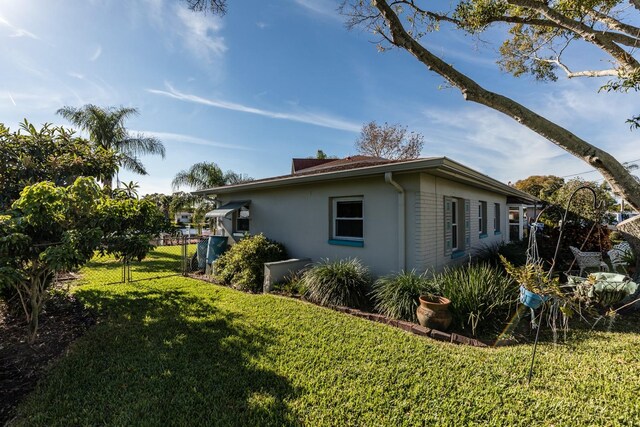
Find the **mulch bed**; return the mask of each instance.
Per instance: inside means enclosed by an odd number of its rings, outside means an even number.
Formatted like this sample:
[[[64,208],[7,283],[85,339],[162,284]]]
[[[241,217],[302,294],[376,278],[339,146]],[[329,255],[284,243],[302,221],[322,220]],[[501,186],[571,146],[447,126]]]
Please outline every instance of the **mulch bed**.
[[[48,302],[40,317],[40,325],[37,339],[33,345],[28,345],[26,334],[27,327],[22,312],[11,313],[6,305],[0,302],[0,425],[5,425],[15,417],[16,407],[34,388],[55,360],[66,352],[70,344],[83,334],[91,325],[95,324],[95,316],[84,308],[74,297],[62,292],[57,292]]]

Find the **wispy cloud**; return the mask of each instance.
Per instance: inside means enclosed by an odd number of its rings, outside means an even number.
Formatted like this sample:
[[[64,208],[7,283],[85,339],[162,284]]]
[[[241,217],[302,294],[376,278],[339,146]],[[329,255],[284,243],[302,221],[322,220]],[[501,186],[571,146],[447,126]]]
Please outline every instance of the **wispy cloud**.
[[[10,99],[14,106],[18,106],[17,105],[15,101],[11,94],[11,93],[8,92],[9,99]]]
[[[222,28],[222,22],[219,17],[195,13],[182,6],[177,5],[175,11],[184,29],[180,32],[184,42],[188,49],[198,56],[210,60],[214,56],[220,56],[228,49],[225,43],[224,38],[218,34]]]
[[[183,93],[173,88],[170,84],[166,83],[167,90],[147,89],[148,92],[155,94],[164,96],[183,101],[195,103],[228,110],[258,115],[275,119],[287,120],[315,125],[323,127],[354,132],[360,132],[361,125],[328,115],[322,113],[304,112],[280,112],[261,109],[218,99],[205,98],[197,95]]]
[[[131,130],[132,133],[141,133],[145,135],[157,138],[163,141],[172,141],[176,142],[221,148],[246,151],[257,151],[256,149],[249,147],[238,145],[221,143],[205,139],[183,134],[163,132],[149,131],[146,130],[140,131]]]
[[[39,37],[33,33],[23,28],[16,27],[7,20],[0,15],[0,26],[4,26],[8,28],[11,32],[8,36],[13,38],[26,37],[31,38],[39,41]]]
[[[98,45],[96,49],[89,59],[91,62],[95,61],[101,56],[102,52],[102,46],[100,45]]]
[[[294,0],[295,3],[304,8],[316,14],[331,17],[337,19],[341,19],[337,11],[338,5],[337,1],[327,0]]]

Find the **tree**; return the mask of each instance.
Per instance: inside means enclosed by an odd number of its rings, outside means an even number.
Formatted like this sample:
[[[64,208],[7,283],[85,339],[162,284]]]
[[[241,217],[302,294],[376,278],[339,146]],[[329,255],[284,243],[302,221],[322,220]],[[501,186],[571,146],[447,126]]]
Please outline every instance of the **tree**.
[[[12,205],[9,214],[0,215],[0,287],[12,287],[18,296],[27,321],[29,344],[36,340],[39,323],[39,315],[57,272],[78,268],[89,260],[98,248],[123,260],[143,258],[151,249],[150,238],[169,226],[153,203],[130,199],[126,200],[109,199],[104,196],[93,178],[80,176],[68,187],[57,186],[53,182],[45,181],[25,187],[18,198]]]
[[[570,77],[611,78],[603,87],[604,90],[630,91],[640,89],[640,64],[637,59],[640,28],[636,25],[640,4],[639,0],[630,0],[632,8],[625,8],[621,0],[587,2],[578,0],[463,0],[456,3],[452,10],[443,12],[436,10],[438,2],[370,0],[345,0],[340,10],[350,17],[349,25],[366,27],[379,37],[384,45],[406,50],[430,70],[442,76],[448,84],[460,90],[465,100],[475,102],[505,114],[587,163],[601,173],[612,189],[636,209],[640,209],[640,185],[613,156],[512,99],[486,89],[433,53],[421,39],[441,26],[449,24],[469,34],[476,34],[496,25],[508,26],[510,37],[502,45],[500,63],[503,69],[517,75],[529,73],[542,80],[556,80],[558,70]],[[606,62],[596,54],[591,57],[597,64],[608,63],[613,67],[597,70],[574,71],[566,64],[566,57],[579,42],[598,49],[607,58]],[[624,236],[631,244],[636,253],[640,253],[640,216],[617,226]],[[632,125],[638,124],[639,117],[629,119]],[[640,256],[637,264],[640,271]]]
[[[424,138],[421,134],[413,132],[408,133],[407,128],[397,124],[393,125],[386,123],[381,126],[374,121],[363,125],[360,136],[356,141],[356,148],[359,154],[396,160],[414,159],[419,157],[424,144]]]
[[[520,190],[539,198],[543,200],[549,200],[550,196],[563,186],[565,182],[563,178],[551,175],[544,176],[534,175],[522,180],[517,181],[514,185],[516,189]]]
[[[88,104],[79,108],[66,106],[58,110],[57,113],[68,120],[74,125],[87,132],[92,143],[97,147],[115,151],[120,154],[118,166],[141,175],[147,175],[147,171],[137,156],[144,155],[161,155],[163,159],[165,155],[165,148],[160,141],[152,137],[146,137],[142,134],[130,135],[124,125],[126,119],[139,113],[136,108],[120,107],[121,108],[111,107],[104,108]],[[99,176],[105,188],[111,190],[114,173]]]
[[[59,186],[70,186],[79,176],[88,176],[99,177],[115,173],[120,156],[113,150],[91,145],[87,140],[76,136],[73,131],[46,123],[39,129],[25,119],[16,133],[0,123],[0,211],[7,210],[19,196],[24,187],[42,181],[50,181]]]
[[[198,190],[220,186],[224,185],[225,181],[223,171],[213,162],[201,162],[193,164],[189,169],[178,172],[172,182],[173,189],[176,190],[183,186],[186,186]]]

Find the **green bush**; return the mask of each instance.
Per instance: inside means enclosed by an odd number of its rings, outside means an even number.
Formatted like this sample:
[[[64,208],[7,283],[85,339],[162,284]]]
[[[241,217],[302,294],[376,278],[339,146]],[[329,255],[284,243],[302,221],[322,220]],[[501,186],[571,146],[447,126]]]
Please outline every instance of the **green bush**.
[[[418,274],[414,271],[409,272],[402,272],[398,274],[382,277],[375,281],[371,294],[375,304],[375,309],[383,315],[397,319],[416,322],[416,310],[419,304],[418,299],[421,294],[436,293],[438,290],[434,287],[434,283],[426,278],[424,274]]]
[[[282,244],[269,240],[263,234],[252,236],[241,240],[235,244],[226,252],[217,259],[214,264],[214,279],[223,283],[244,291],[261,292],[264,279],[264,263],[283,260],[287,258],[286,250]]]
[[[518,285],[504,274],[500,268],[483,263],[478,264],[470,264],[454,269],[447,269],[443,272],[434,276],[434,287],[439,289],[440,294],[451,300],[451,309],[455,324],[462,329],[470,328],[472,335],[476,335],[479,329],[485,328],[492,321],[504,321],[510,313],[510,308],[515,305],[518,295]]]
[[[316,264],[304,274],[303,283],[307,290],[306,295],[307,299],[324,306],[338,306],[361,307],[367,304],[367,295],[372,281],[368,269],[356,258],[334,261],[325,260]]]
[[[286,276],[282,282],[274,284],[273,290],[276,292],[280,292],[287,295],[304,295],[307,290],[303,282],[304,270],[292,273]]]

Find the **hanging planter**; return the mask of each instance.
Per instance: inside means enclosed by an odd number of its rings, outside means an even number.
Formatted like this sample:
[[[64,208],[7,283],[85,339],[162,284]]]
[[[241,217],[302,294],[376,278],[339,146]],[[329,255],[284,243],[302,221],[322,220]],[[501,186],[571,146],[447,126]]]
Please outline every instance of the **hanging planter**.
[[[527,289],[521,285],[520,288],[520,302],[524,305],[534,310],[540,307],[543,303],[550,298],[547,296],[542,296]]]

